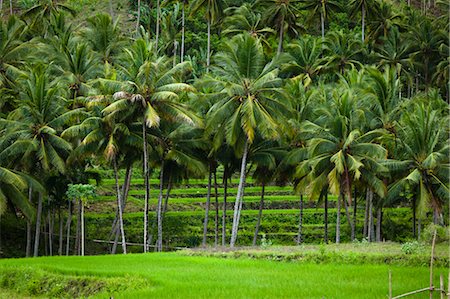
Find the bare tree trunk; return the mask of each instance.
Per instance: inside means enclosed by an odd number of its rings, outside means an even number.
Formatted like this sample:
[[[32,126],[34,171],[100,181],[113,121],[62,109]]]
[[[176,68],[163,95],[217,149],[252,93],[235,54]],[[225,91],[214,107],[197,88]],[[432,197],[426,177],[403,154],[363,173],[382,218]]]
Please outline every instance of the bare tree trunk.
[[[47,256],[49,255],[48,240],[48,212],[47,214],[47,218],[44,214],[43,217],[43,222],[42,231],[44,238],[44,255]]]
[[[303,223],[303,196],[304,195],[300,194],[300,200],[299,223],[298,230],[297,241],[297,245],[300,245],[303,241],[302,229]]]
[[[183,0],[182,11],[182,28],[181,45],[180,58],[180,62],[182,63],[184,62],[184,58],[185,40],[185,3]]]
[[[48,212],[48,220],[49,244],[49,255],[52,256],[53,256],[53,217],[53,209],[51,208]]]
[[[149,180],[148,157],[147,140],[146,131],[146,125],[144,120],[142,124],[143,144],[143,170],[144,176],[145,192],[144,215],[144,234],[143,239],[144,249],[144,253],[148,252],[148,217],[149,209],[150,187]]]
[[[223,180],[224,190],[223,208],[222,223],[222,246],[225,246],[226,240],[226,216],[227,206],[228,178],[228,170],[226,166],[225,167]]]
[[[368,235],[368,226],[369,208],[369,190],[367,187],[366,192],[365,209],[364,223],[363,232],[363,238],[366,238]]]
[[[122,203],[120,191],[119,186],[118,169],[117,164],[116,157],[113,158],[113,163],[115,179],[116,191],[117,199],[117,203],[119,210],[119,224],[121,235],[122,247],[124,255],[125,254],[127,253],[126,248],[126,244],[124,228],[123,219]]]
[[[205,207],[205,215],[204,219],[203,232],[202,247],[206,247],[207,235],[207,228],[209,216],[210,200],[211,193],[212,177],[212,167],[210,162],[209,169],[208,180],[207,195]]]
[[[80,203],[75,201],[74,204],[78,205],[77,206],[77,223],[76,227],[75,244],[75,249],[74,254],[76,255],[80,255],[80,241],[81,223],[81,207]]]
[[[214,246],[216,247],[218,246],[219,236],[219,209],[218,194],[217,175],[217,168],[215,168],[214,171],[214,182],[215,202],[215,239]]]
[[[365,7],[363,3],[362,6],[362,12],[361,10],[362,16],[362,41],[364,44],[365,38]]]
[[[262,182],[261,198],[260,201],[259,209],[257,221],[255,228],[254,238],[253,239],[252,245],[255,246],[256,246],[256,244],[259,232],[262,215],[264,206],[265,185],[265,182]]]
[[[235,245],[237,238],[240,216],[242,204],[245,185],[246,175],[246,167],[248,151],[248,139],[245,140],[244,150],[241,165],[240,179],[238,189],[235,205],[233,219],[232,234],[230,242],[230,246],[232,249]]]
[[[336,243],[339,244],[340,242],[340,215],[341,205],[340,203],[342,198],[342,194],[340,191],[339,194],[337,201],[337,208],[336,229]]]
[[[160,6],[160,0],[157,0],[157,13],[156,28],[155,45],[155,49],[157,54],[159,50],[159,40],[160,22],[161,15]]]
[[[114,12],[112,0],[109,0],[109,8],[112,22],[114,22],[115,17],[114,16]]]
[[[31,221],[27,219],[27,233],[26,250],[26,257],[30,257],[31,253],[31,249],[32,235],[32,225]]]
[[[280,23],[279,36],[279,40],[278,44],[277,55],[280,55],[282,51],[283,38],[284,28],[284,15],[283,13],[282,18]]]
[[[141,0],[138,0],[137,9],[137,13],[136,28],[136,33],[140,32],[139,31],[140,18],[141,8]]]
[[[164,158],[163,158],[161,162],[160,180],[160,184],[158,200],[157,213],[157,224],[158,236],[156,245],[155,249],[158,253],[162,251],[162,239],[163,235],[162,226],[162,201],[164,182],[164,163],[165,165]]]
[[[36,220],[35,240],[34,247],[34,251],[33,256],[36,257],[38,256],[39,247],[40,235],[41,223],[42,207],[43,195],[40,191],[39,193],[38,200],[38,204]]]
[[[382,207],[379,207],[377,210],[377,215],[376,232],[376,242],[381,242],[382,238],[381,234],[382,232]]]
[[[165,200],[163,208],[163,219],[168,207],[168,203],[170,195],[170,194],[172,187],[172,177],[169,173],[168,183],[166,193]]]
[[[72,202],[73,201],[69,200],[68,213],[67,224],[66,222],[67,230],[66,248],[66,256],[70,255],[69,254],[70,248],[70,232],[71,228],[72,212]]]
[[[9,1],[10,7],[10,15],[13,15],[13,9],[12,0]]]
[[[419,216],[418,221],[418,226],[417,230],[418,240],[422,239],[421,238],[421,219]]]
[[[354,237],[356,238],[357,224],[357,190],[355,186],[354,190],[353,203],[353,216],[352,220],[353,220],[354,233]]]
[[[324,13],[322,9],[321,11],[321,26],[322,42],[325,40],[324,34],[325,36],[325,28]]]
[[[327,244],[328,244],[328,190],[325,195],[324,206],[324,243]]]
[[[206,73],[210,72],[209,71],[210,63],[210,58],[211,52],[210,54],[211,48],[211,16],[209,16],[207,21],[207,58],[206,69]]]
[[[63,250],[63,227],[64,225],[63,218],[61,215],[61,207],[59,207],[58,210],[59,234],[59,240],[58,255],[61,256],[62,256]]]
[[[416,199],[414,196],[412,205],[413,213],[413,228],[412,226],[413,237],[416,238]]]
[[[353,220],[352,222],[351,216],[349,210],[349,203],[344,198],[344,207],[346,215],[347,221],[351,229],[351,240],[353,241],[355,238],[355,229],[353,225]]]
[[[84,256],[85,254],[85,241],[84,216],[84,204],[80,198],[81,221],[81,256]]]
[[[371,190],[369,190],[369,201],[368,222],[368,238],[369,242],[372,242],[374,240],[373,235],[373,213],[373,191]]]

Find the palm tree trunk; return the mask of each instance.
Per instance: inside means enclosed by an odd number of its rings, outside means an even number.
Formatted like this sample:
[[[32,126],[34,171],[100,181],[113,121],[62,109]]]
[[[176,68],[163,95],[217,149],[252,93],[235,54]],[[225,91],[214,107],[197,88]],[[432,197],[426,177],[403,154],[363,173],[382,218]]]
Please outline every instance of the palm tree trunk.
[[[173,55],[173,67],[175,67],[176,63],[177,55],[176,57],[177,52],[178,42],[177,43],[176,38],[173,42],[173,48],[174,46]]]
[[[30,257],[31,253],[31,249],[32,235],[32,225],[31,221],[27,219],[27,230],[26,234],[27,238],[26,245],[26,257]]]
[[[121,238],[122,244],[123,254],[127,254],[126,247],[126,243],[124,229],[123,217],[122,204],[121,196],[119,186],[118,170],[116,157],[114,157],[113,160],[114,173],[115,177],[115,182],[117,198],[117,203],[119,211],[119,226],[121,234]]]
[[[75,201],[74,202],[77,206],[77,221],[75,239],[75,245],[74,254],[76,255],[80,255],[80,234],[81,216],[81,208],[80,210],[81,205]]]
[[[284,29],[284,15],[283,13],[279,26],[280,24],[279,39],[277,53],[279,55],[281,54],[282,50],[283,39]]]
[[[58,211],[59,229],[59,240],[58,255],[61,256],[62,256],[63,250],[63,226],[64,226],[63,222],[63,218],[61,215],[61,207],[59,207]]]
[[[209,72],[210,60],[211,42],[211,17],[209,16],[207,21],[207,57],[206,70],[207,74]]]
[[[364,223],[363,232],[363,238],[367,238],[366,237],[368,233],[368,225],[369,207],[369,188],[367,188],[366,191],[365,209]]]
[[[324,13],[322,9],[321,11],[321,26],[322,42],[325,40],[324,34],[325,36],[325,26]]]
[[[169,174],[168,183],[166,193],[163,209],[163,213],[162,215],[164,219],[164,216],[167,211],[168,207],[168,203],[170,195],[170,194],[172,187],[172,177],[169,172]]]
[[[419,216],[418,221],[417,236],[418,240],[422,239],[421,238],[421,219]]]
[[[138,35],[140,20],[141,4],[141,0],[138,0],[137,9],[137,13],[136,28],[136,32]]]
[[[112,0],[109,0],[109,8],[112,21],[113,23],[114,21],[114,13]]]
[[[72,202],[73,201],[69,200],[68,212],[68,216],[66,225],[67,229],[66,250],[66,256],[70,255],[69,254],[70,248],[70,232],[71,228],[72,212]]]
[[[362,7],[362,12],[361,10],[362,16],[362,41],[364,44],[365,38],[365,6],[363,2]]]
[[[215,167],[214,172],[214,182],[215,202],[215,239],[214,246],[217,247],[219,239],[219,209],[218,194],[217,175],[217,170]]]
[[[353,203],[353,216],[352,221],[353,219],[354,236],[356,238],[357,219],[357,190],[355,186],[354,190]]]
[[[344,198],[344,207],[347,220],[348,223],[351,229],[351,240],[353,241],[355,238],[355,229],[353,225],[353,220],[352,222],[351,216],[349,210],[349,203]]]
[[[144,249],[144,253],[148,252],[148,221],[149,205],[150,189],[149,180],[148,157],[146,126],[145,119],[142,124],[143,146],[143,163],[144,183],[145,187],[144,214],[144,234],[143,239]]]
[[[159,39],[160,20],[160,0],[157,0],[157,12],[156,29],[155,44],[155,48],[157,54],[158,53]]]
[[[373,240],[373,195],[372,190],[369,190],[369,202],[368,221],[368,238],[369,242],[372,242]]]
[[[207,235],[207,228],[209,215],[210,201],[211,190],[212,180],[212,169],[211,164],[210,162],[209,169],[208,180],[207,195],[205,207],[205,215],[204,219],[203,232],[202,247],[206,247]]]
[[[39,246],[40,236],[41,220],[42,210],[42,206],[43,196],[41,192],[39,192],[38,200],[38,204],[36,220],[35,240],[34,247],[34,251],[33,256],[36,257],[38,256]]]
[[[84,221],[84,204],[80,198],[81,219],[81,256],[84,256],[85,252],[85,231],[84,226],[85,228]]]
[[[162,252],[162,233],[163,235],[162,226],[162,201],[164,182],[164,166],[165,162],[163,157],[161,161],[160,179],[160,183],[158,200],[157,211],[157,224],[158,236],[155,250],[158,252]]]
[[[246,174],[246,167],[248,151],[248,139],[245,140],[244,150],[241,165],[240,179],[238,189],[235,205],[233,219],[232,234],[230,242],[230,247],[233,248],[236,242],[239,224],[243,195],[245,186]]]
[[[181,64],[184,60],[184,56],[185,40],[185,3],[183,0],[182,11],[182,28],[181,45],[180,58]]]
[[[413,215],[413,228],[412,226],[413,237],[416,238],[416,199],[414,196],[412,205]]]
[[[257,239],[259,232],[260,226],[263,210],[264,204],[265,186],[265,182],[262,183],[261,197],[260,202],[258,215],[257,222],[255,228],[254,238],[253,239],[252,246],[256,246]]]
[[[50,209],[48,212],[48,228],[49,236],[48,234],[49,240],[49,255],[52,256],[53,256],[53,219],[53,209]]]
[[[223,209],[222,222],[222,246],[225,246],[226,240],[226,219],[227,203],[227,199],[228,179],[228,167],[225,166],[224,173],[223,181],[224,189]]]
[[[341,207],[340,203],[342,198],[342,194],[340,191],[339,194],[337,201],[337,206],[336,229],[336,243],[339,244],[340,242],[340,213]]]
[[[301,244],[303,241],[302,231],[303,221],[303,196],[304,195],[300,194],[299,213],[299,222],[297,240],[297,246]]]
[[[327,244],[328,244],[328,190],[325,195],[324,206],[324,243]]]
[[[12,0],[9,1],[10,7],[10,15],[14,14],[13,13],[13,9]]]
[[[382,215],[383,215],[382,211],[382,207],[379,207],[377,210],[377,215],[376,232],[376,242],[381,242],[382,224]]]

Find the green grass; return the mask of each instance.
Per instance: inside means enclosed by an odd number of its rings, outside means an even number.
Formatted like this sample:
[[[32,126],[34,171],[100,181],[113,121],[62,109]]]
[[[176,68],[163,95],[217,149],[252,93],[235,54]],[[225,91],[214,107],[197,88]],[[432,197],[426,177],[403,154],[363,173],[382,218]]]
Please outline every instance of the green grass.
[[[118,292],[97,294],[96,298],[109,298],[112,294],[113,298],[324,298],[386,298],[388,291],[388,270],[392,271],[394,295],[427,286],[429,275],[427,267],[404,267],[380,265],[319,264],[292,262],[279,262],[262,260],[240,259],[225,259],[209,257],[185,256],[179,253],[164,253],[160,254],[144,254],[109,256],[75,257],[53,257],[29,259],[0,260],[0,273],[4,274],[13,269],[27,268],[39,271],[43,270],[63,276],[70,275],[87,276],[102,279],[126,277],[132,285],[135,279],[145,279],[147,283],[144,287],[132,288]],[[438,275],[446,272],[442,269],[435,269],[435,281],[438,282]],[[28,283],[22,280],[18,285]]]

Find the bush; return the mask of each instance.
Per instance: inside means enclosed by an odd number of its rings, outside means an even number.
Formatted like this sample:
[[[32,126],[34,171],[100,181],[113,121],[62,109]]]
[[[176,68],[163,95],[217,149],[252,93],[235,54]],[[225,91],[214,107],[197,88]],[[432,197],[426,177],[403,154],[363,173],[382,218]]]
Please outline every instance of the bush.
[[[406,254],[415,254],[422,253],[426,250],[425,249],[423,244],[418,242],[419,241],[410,241],[412,242],[407,242],[402,244],[401,247],[402,252]]]
[[[434,233],[435,229],[436,231],[436,243],[440,243],[449,241],[450,239],[450,227],[448,227],[432,224],[430,224],[426,226],[421,235],[421,241],[425,243],[431,244],[433,239]]]

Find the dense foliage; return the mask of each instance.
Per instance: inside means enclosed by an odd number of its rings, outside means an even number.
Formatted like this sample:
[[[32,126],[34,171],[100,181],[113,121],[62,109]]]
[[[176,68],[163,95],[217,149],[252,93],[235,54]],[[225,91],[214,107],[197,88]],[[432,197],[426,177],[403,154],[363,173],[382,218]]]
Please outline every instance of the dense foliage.
[[[144,251],[155,244],[157,251],[163,248],[164,190],[191,178],[209,177],[203,245],[206,241],[210,200],[219,170],[224,186],[235,173],[240,177],[234,209],[230,246],[236,244],[247,176],[251,176],[263,186],[270,184],[292,184],[297,193],[324,204],[326,223],[328,194],[336,195],[338,212],[343,207],[354,240],[356,215],[350,213],[357,197],[366,197],[364,237],[381,242],[381,219],[384,207],[411,206],[415,236],[416,220],[429,219],[444,227],[449,195],[449,91],[448,18],[445,0],[427,4],[419,10],[404,3],[392,3],[379,0],[322,2],[313,0],[263,1],[251,3],[226,3],[220,0],[184,2],[131,3],[130,8],[139,10],[135,29],[120,26],[121,21],[103,13],[86,18],[80,27],[73,23],[75,11],[69,5],[43,0],[28,5],[20,14],[3,16],[0,31],[0,214],[8,207],[27,221],[27,256],[31,254],[31,226],[35,224],[34,255],[39,255],[40,231],[43,211],[68,210],[66,227],[69,235],[74,199],[65,195],[69,184],[86,183],[96,175],[91,169],[101,167],[114,171],[117,216],[112,226],[112,235],[121,236],[122,250],[126,253],[123,213],[129,191],[132,168],[141,168],[145,191],[142,236]],[[150,176],[159,178],[155,241],[149,231]],[[336,243],[340,242],[340,213],[336,213]],[[83,227],[77,227],[76,246],[81,254],[80,244]],[[302,211],[299,223],[298,244],[302,241]],[[125,169],[125,178],[121,187],[120,169]],[[222,233],[222,244],[228,241],[225,228]],[[214,219],[217,245],[218,219]],[[374,213],[379,223],[374,231]],[[69,254],[69,236],[65,250]],[[327,229],[323,240],[328,241]]]

